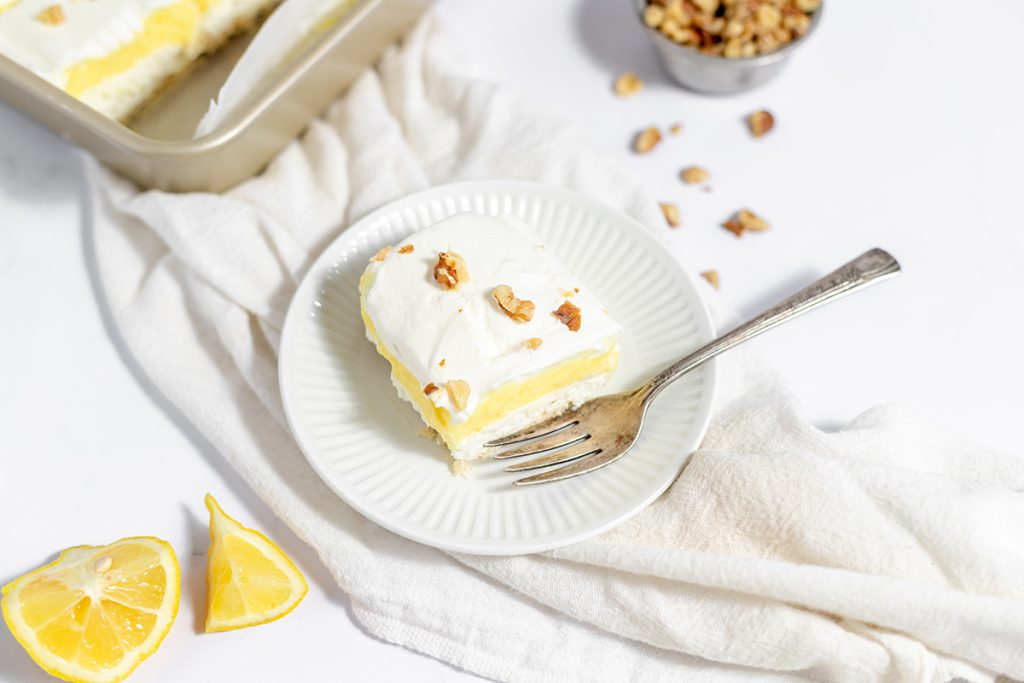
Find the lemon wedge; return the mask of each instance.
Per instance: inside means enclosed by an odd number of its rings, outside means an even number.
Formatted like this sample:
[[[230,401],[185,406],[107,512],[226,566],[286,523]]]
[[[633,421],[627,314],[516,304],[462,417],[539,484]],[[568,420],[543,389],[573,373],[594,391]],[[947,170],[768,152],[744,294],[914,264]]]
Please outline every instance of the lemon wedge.
[[[11,632],[36,663],[53,676],[69,681],[84,683],[112,683],[124,679],[145,659],[155,651],[172,626],[178,610],[180,591],[180,568],[172,547],[161,539],[150,537],[124,538],[105,546],[76,546],[63,551],[55,561],[14,580],[2,588],[2,614]]]
[[[210,528],[211,542],[207,568],[208,602],[206,625],[206,632],[224,631],[267,623],[283,617],[296,607],[308,591],[307,583],[298,569],[279,547],[259,532],[245,527],[225,513],[211,494],[206,494],[205,502],[210,514]]]

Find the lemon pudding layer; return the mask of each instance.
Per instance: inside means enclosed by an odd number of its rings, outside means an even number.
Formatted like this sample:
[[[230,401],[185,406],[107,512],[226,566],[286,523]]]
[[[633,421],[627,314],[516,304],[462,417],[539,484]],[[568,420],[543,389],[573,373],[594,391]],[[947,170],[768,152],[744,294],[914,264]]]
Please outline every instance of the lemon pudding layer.
[[[588,400],[602,387],[617,367],[619,326],[589,291],[552,256],[541,241],[516,218],[461,214],[443,220],[376,254],[360,280],[361,310],[368,338],[391,364],[392,380],[401,396],[413,404],[426,424],[434,429],[458,461],[484,456],[483,443]]]
[[[168,80],[182,72],[201,55],[215,49],[232,35],[253,23],[258,15],[277,4],[277,0],[0,0],[0,53],[25,67],[111,118],[123,121],[160,90]]]

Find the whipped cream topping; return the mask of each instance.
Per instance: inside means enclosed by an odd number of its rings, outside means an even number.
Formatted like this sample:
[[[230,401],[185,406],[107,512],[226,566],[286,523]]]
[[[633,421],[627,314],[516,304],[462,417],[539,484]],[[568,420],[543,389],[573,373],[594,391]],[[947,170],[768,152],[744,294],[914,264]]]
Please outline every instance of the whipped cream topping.
[[[410,236],[407,240],[393,247],[381,262],[370,262],[363,279],[362,306],[373,324],[380,341],[421,383],[421,387],[432,383],[442,389],[428,395],[432,402],[452,413],[455,423],[467,420],[482,397],[507,381],[526,378],[581,354],[609,351],[621,329],[587,288],[563,267],[526,225],[515,217],[460,214],[443,220]],[[464,260],[470,279],[447,291],[436,282],[432,274],[441,251],[458,253]],[[516,298],[533,302],[536,308],[530,322],[517,322],[500,309],[491,292],[501,284],[511,287]],[[467,409],[456,412],[444,387],[451,380],[463,380],[471,387]],[[572,331],[552,313],[567,300],[582,311],[579,331]],[[531,350],[526,342],[534,337],[541,340],[540,346]],[[402,254],[400,248],[412,245],[414,251]]]
[[[68,68],[86,59],[104,57],[135,38],[152,12],[177,0],[26,0],[19,0],[0,13],[0,53],[34,72],[59,87],[64,88]],[[66,20],[56,26],[39,21],[36,17],[52,5],[61,5]]]

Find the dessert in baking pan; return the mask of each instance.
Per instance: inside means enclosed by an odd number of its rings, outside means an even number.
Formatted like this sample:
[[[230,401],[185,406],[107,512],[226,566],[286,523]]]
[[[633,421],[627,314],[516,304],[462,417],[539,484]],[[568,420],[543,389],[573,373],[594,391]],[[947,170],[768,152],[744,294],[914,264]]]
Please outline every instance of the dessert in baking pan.
[[[426,424],[434,430],[457,461],[483,457],[485,442],[561,412],[594,396],[616,369],[619,352],[618,337],[621,329],[599,301],[562,265],[524,224],[514,217],[461,214],[442,220],[377,253],[360,280],[361,308],[368,338],[391,364],[391,378],[400,396],[413,404]]]
[[[257,19],[277,4],[280,0],[0,0],[0,53],[18,63],[109,117],[122,121],[128,119],[175,77],[182,73],[201,56],[216,49],[234,35],[252,26]]]

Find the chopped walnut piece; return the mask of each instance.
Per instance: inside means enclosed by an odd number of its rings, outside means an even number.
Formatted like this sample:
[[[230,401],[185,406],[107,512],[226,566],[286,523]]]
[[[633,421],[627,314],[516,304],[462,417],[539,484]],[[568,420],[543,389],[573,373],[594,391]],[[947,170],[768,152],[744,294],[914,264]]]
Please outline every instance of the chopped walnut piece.
[[[626,71],[616,78],[614,84],[614,93],[620,97],[627,97],[635,94],[643,89],[643,82],[634,71]]]
[[[423,390],[424,394],[429,396],[431,394],[439,390],[439,388],[436,384],[432,383],[428,383]]]
[[[659,130],[655,127],[649,127],[637,133],[634,139],[633,148],[636,153],[643,154],[649,153],[660,143],[662,136]]]
[[[446,383],[446,390],[453,406],[457,412],[462,412],[467,406],[470,393],[470,387],[468,383],[463,380],[452,380]]]
[[[515,297],[512,288],[506,285],[498,285],[493,290],[492,295],[501,310],[505,312],[507,316],[516,321],[522,323],[530,321],[534,315],[535,306],[533,302],[528,300],[520,300]]]
[[[724,228],[732,232],[739,238],[746,231],[762,232],[768,230],[770,226],[767,222],[750,211],[746,209],[742,209],[731,219],[722,224]]]
[[[710,172],[701,167],[695,166],[691,166],[684,169],[681,173],[681,178],[685,184],[698,184],[707,182],[710,177]]]
[[[402,254],[406,254],[414,252],[414,245],[409,244],[405,245],[398,249],[398,253]]]
[[[821,4],[821,0],[793,0],[793,4],[795,5],[796,9],[802,12],[807,13],[813,12],[820,8]]]
[[[749,127],[752,134],[755,138],[760,138],[774,127],[774,119],[771,113],[765,110],[761,110],[753,113],[748,116],[747,121]]]
[[[733,233],[737,237],[741,237],[744,230],[736,221],[730,219],[723,223],[721,226]]]
[[[578,289],[573,289],[575,290],[563,290],[560,295],[564,298],[568,298],[573,297],[577,292],[578,294]]]
[[[718,272],[715,270],[710,270],[699,273],[715,290],[719,290],[720,286],[720,278]]]
[[[740,225],[746,230],[759,231],[764,231],[768,230],[770,226],[767,222],[750,211],[746,209],[742,209],[738,213],[737,217]]]
[[[574,332],[580,330],[581,320],[581,310],[570,301],[565,301],[552,313],[558,320],[567,326],[569,330]]]
[[[665,20],[666,16],[665,8],[656,4],[651,4],[646,7],[643,13],[643,18],[646,25],[652,28],[657,28],[661,26]]]
[[[683,129],[682,124],[678,123],[674,123],[669,126],[668,130],[670,134],[675,135],[679,135]]]
[[[460,255],[454,252],[439,252],[438,259],[433,271],[434,278],[442,288],[449,290],[455,290],[464,282],[469,280],[468,270],[465,262]]]
[[[524,344],[525,347],[530,350],[534,350],[541,346],[544,340],[534,337],[525,341]]]
[[[446,364],[446,359],[442,358],[444,359],[441,359],[438,365],[440,366],[438,367],[444,367]]]
[[[56,4],[48,7],[36,15],[35,19],[40,22],[46,24],[56,26],[64,23],[66,18],[62,5]]]
[[[370,258],[370,262],[382,262],[386,257],[392,248],[390,245],[383,247]]]
[[[661,203],[659,204],[666,221],[670,227],[678,227],[680,224],[680,213],[677,205],[670,203]]]

